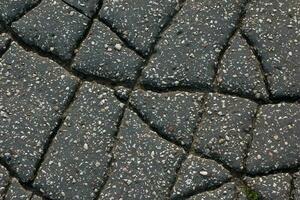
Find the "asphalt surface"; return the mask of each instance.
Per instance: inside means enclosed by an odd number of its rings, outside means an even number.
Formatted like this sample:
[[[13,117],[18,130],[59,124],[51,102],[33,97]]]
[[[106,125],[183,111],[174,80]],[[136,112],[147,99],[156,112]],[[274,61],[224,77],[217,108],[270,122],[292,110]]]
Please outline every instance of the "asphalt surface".
[[[150,0],[35,0],[0,0],[0,200],[61,200],[145,200],[183,199],[198,200],[300,200],[300,0]]]

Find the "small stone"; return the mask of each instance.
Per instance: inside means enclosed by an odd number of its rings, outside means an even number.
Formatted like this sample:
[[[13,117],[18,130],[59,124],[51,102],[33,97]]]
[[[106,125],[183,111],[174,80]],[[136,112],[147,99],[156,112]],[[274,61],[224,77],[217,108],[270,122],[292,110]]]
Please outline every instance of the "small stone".
[[[6,112],[2,111],[0,112],[0,116],[4,118],[8,118],[8,116]]]
[[[88,150],[88,144],[85,143],[83,147],[84,147],[85,150]]]
[[[118,43],[115,45],[115,49],[119,51],[122,49],[122,45]]]
[[[97,166],[95,167],[99,167],[101,165],[100,162],[97,161],[95,165]]]
[[[208,174],[208,172],[206,171],[200,171],[200,174],[204,176],[207,176]]]

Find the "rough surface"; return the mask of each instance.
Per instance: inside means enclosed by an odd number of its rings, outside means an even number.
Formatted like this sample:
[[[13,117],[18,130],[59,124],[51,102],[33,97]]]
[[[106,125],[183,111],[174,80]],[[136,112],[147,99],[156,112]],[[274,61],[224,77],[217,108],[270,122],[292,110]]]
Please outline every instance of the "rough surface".
[[[300,13],[300,0],[285,0],[281,1],[265,0],[253,0],[249,6],[244,23],[243,30],[251,42],[257,50],[258,53],[261,58],[264,69],[264,71],[269,75],[267,76],[270,87],[270,91],[274,98],[293,97],[300,98],[300,69],[299,65],[300,53],[300,39],[299,35],[300,27],[299,21]]]
[[[225,168],[214,161],[190,155],[187,159],[182,165],[178,178],[174,187],[172,191],[171,199],[178,199],[189,196],[200,191],[204,191],[213,187],[218,186],[227,181],[231,178],[230,173]]]
[[[71,59],[72,56],[77,44],[83,36],[88,26],[89,19],[85,16],[79,13],[75,10],[60,0],[48,0],[44,1],[35,8],[20,19],[12,24],[13,31],[26,43],[30,45],[34,46],[44,51],[55,55],[61,59],[66,60]]]
[[[40,0],[1,0],[0,3],[0,22],[2,22],[6,24],[8,24],[15,20],[25,13],[40,2]]]
[[[118,144],[115,150],[113,166],[113,171],[99,198],[100,199],[112,199],[116,197],[123,199],[167,199],[168,191],[172,184],[180,160],[183,159],[183,150],[157,136],[157,134],[150,130],[138,117],[134,112],[127,110],[124,117],[120,130],[118,138]]]
[[[217,82],[219,87],[221,91],[228,93],[235,94],[255,99],[268,99],[268,96],[265,84],[264,83],[264,78],[260,68],[261,68],[259,63],[249,46],[239,33],[233,37],[229,47],[225,53],[223,58],[221,62],[221,65],[218,71]]]
[[[4,33],[1,34],[1,29],[0,32],[0,57],[2,54],[7,48],[10,41],[10,39],[8,35]]]
[[[62,0],[77,9],[82,13],[89,17],[93,17],[93,16],[96,12],[99,6],[99,3],[103,0]]]
[[[128,100],[131,93],[131,90],[130,89],[123,86],[118,86],[114,88],[115,91],[114,92],[115,96],[120,100],[122,101],[126,101]]]
[[[296,172],[298,173],[295,173],[294,178],[294,190],[292,191],[293,193],[294,200],[300,200],[300,172]]]
[[[299,0],[88,0],[0,0],[0,199],[57,200],[132,200],[154,199],[256,200],[260,199],[299,200],[300,132],[300,5]]]
[[[2,199],[4,197],[6,188],[8,187],[10,181],[9,172],[4,167],[0,165],[0,199]]]
[[[131,46],[139,52],[145,56],[149,54],[153,45],[157,39],[164,26],[168,22],[170,18],[176,11],[179,7],[179,0],[151,0],[153,1],[145,0],[103,0],[103,5],[100,11],[100,18],[111,27]]]
[[[36,195],[33,195],[31,199],[32,200],[43,200],[43,198]]]
[[[191,145],[194,131],[197,125],[198,119],[201,111],[200,106],[201,108],[202,93],[195,94],[184,92],[177,92],[163,93],[163,94],[151,92],[146,92],[142,90],[137,90],[133,92],[130,102],[132,105],[142,117],[146,121],[160,134],[172,141],[174,141],[183,146],[187,147]]]
[[[96,21],[93,25],[86,40],[85,40],[80,48],[78,53],[72,66],[76,70],[87,75],[91,75],[110,80],[116,82],[124,82],[131,83],[135,80],[137,73],[140,68],[142,64],[142,59],[133,51],[127,48],[117,36],[110,29],[100,22]]]
[[[100,85],[89,83],[84,83],[80,89],[75,101],[71,106],[64,122],[51,146],[34,183],[46,195],[53,199],[93,199],[98,189],[104,183],[103,179],[106,174],[108,163],[111,157],[109,152],[113,145],[114,139],[117,129],[117,125],[123,108],[123,104],[119,102],[113,94],[112,90]]]
[[[13,178],[6,194],[4,199],[7,200],[30,200],[32,195],[31,192],[25,190],[19,183],[15,178]]]
[[[254,178],[246,178],[245,180],[248,186],[249,187],[253,190],[258,193],[260,198],[262,199],[269,200],[288,200],[290,195],[290,188],[291,176],[288,174],[273,174],[275,175],[271,175]]]
[[[234,28],[239,16],[241,1],[233,0],[221,1],[199,0],[191,0],[185,4],[181,10],[176,16],[173,23],[164,33],[157,46],[157,53],[154,54],[142,75],[142,83],[147,86],[161,89],[179,86],[194,88],[208,89],[212,87],[214,72],[214,67],[217,62],[218,56],[222,48],[225,44]]]
[[[196,151],[200,152],[210,157],[215,158],[221,161],[232,168],[239,171],[243,169],[243,161],[246,151],[248,142],[250,138],[249,131],[252,125],[252,120],[255,114],[257,106],[254,102],[242,98],[210,93],[206,102],[205,103],[206,110],[196,133],[195,142],[194,144]]]
[[[218,188],[214,190],[201,193],[197,195],[191,197],[187,200],[233,200],[235,197],[235,184],[230,182],[230,183],[225,184]]]
[[[41,156],[44,146],[52,132],[58,124],[61,114],[73,93],[76,86],[76,81],[64,70],[51,60],[39,56],[31,52],[27,52],[14,43],[6,53],[2,57],[0,61],[0,117],[0,159],[5,160],[8,164],[18,175],[22,181],[27,181],[32,178],[35,167]]]
[[[253,135],[253,139],[247,161],[247,171],[252,174],[262,173],[266,173],[273,170],[286,169],[293,167],[299,166],[300,158],[300,136],[299,132],[300,128],[300,104],[283,103],[278,104],[268,105],[262,106],[258,113]]]

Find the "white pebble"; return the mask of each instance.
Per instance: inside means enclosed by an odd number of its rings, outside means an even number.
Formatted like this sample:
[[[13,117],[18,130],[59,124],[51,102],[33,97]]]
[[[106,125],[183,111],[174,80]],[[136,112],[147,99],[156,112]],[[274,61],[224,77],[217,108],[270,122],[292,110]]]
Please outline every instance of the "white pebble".
[[[115,49],[117,50],[121,50],[122,46],[122,45],[117,43],[116,45],[115,43]]]
[[[208,172],[206,171],[200,171],[200,174],[204,176],[207,176],[208,174]]]

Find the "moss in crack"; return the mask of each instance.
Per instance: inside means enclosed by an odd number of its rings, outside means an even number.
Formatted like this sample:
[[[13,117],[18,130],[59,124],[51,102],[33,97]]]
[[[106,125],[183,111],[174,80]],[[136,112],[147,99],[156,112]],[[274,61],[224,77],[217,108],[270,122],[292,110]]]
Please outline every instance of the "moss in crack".
[[[261,199],[259,193],[247,187],[243,188],[243,191],[246,196],[247,199],[250,200],[259,200]]]

